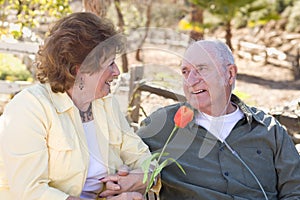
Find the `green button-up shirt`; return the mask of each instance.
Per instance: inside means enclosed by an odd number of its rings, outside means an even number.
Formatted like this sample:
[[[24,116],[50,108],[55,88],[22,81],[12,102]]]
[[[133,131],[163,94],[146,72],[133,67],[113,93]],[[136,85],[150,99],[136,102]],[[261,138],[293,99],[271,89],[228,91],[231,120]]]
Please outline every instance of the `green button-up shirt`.
[[[244,114],[244,118],[237,123],[226,140],[230,147],[240,156],[241,160],[237,159],[225,144],[217,140],[214,136],[201,126],[196,125],[194,121],[190,123],[183,129],[179,129],[175,136],[173,137],[166,150],[169,154],[168,157],[175,158],[180,165],[184,168],[186,175],[173,163],[164,168],[161,175],[162,179],[161,200],[187,200],[192,199],[211,200],[215,199],[222,200],[236,199],[240,200],[251,199],[256,200],[265,199],[263,192],[264,190],[269,200],[282,199],[300,199],[300,157],[292,141],[283,126],[273,117],[255,108],[249,107],[233,95],[231,101],[238,105]],[[174,127],[173,117],[181,104],[176,104],[158,110],[145,119],[142,128],[137,132],[149,146],[152,152],[160,151],[166,140]],[[263,189],[260,188],[259,184],[251,173],[255,175]],[[242,163],[243,161],[247,167]]]

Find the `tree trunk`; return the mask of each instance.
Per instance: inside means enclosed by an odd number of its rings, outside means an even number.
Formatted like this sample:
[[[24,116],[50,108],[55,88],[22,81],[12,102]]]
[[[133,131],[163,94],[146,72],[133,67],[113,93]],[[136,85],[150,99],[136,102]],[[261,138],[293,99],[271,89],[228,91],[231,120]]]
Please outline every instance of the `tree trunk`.
[[[203,9],[200,7],[193,4],[191,6],[191,14],[190,12],[191,17],[191,21],[192,27],[196,26],[201,27],[199,26],[203,24]],[[203,31],[203,30],[200,31],[193,28],[190,33],[190,38],[195,41],[200,40],[202,40],[204,36]]]
[[[110,0],[83,0],[83,5],[85,13],[86,12],[91,12],[95,14],[99,17],[105,17],[107,12],[107,10],[110,4]]]
[[[225,34],[226,43],[231,50],[233,51],[233,49],[231,41],[232,36],[231,29],[231,21],[228,21],[225,26],[226,26],[226,36]]]
[[[140,43],[137,49],[136,54],[136,60],[138,61],[142,61],[141,54],[140,56],[141,52],[141,49],[148,35],[150,23],[151,23],[151,12],[152,4],[152,0],[148,0],[147,8],[146,13],[146,18],[147,18],[145,26],[145,34]]]
[[[124,30],[125,23],[124,20],[121,10],[120,5],[120,0],[116,0],[114,1],[116,12],[117,10],[118,20],[118,26],[121,32],[125,31]],[[128,71],[128,63],[127,54],[124,52],[121,57],[122,59],[122,69],[123,73],[127,73]]]

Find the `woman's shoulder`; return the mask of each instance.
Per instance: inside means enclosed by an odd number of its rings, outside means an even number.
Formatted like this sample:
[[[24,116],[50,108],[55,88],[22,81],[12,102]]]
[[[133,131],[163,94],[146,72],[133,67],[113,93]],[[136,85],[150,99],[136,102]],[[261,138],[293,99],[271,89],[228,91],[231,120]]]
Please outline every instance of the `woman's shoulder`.
[[[35,110],[39,108],[39,107],[42,108],[45,103],[51,101],[45,85],[41,84],[35,84],[26,88],[25,88],[15,95],[5,107],[5,110],[16,110],[20,111],[24,109],[27,110]]]
[[[46,88],[41,84],[35,84],[33,85],[23,89],[19,92],[12,98],[10,102],[12,102],[12,103],[16,101],[22,101],[24,102],[29,100],[33,98],[40,98],[40,97],[45,95],[47,92],[46,93]]]

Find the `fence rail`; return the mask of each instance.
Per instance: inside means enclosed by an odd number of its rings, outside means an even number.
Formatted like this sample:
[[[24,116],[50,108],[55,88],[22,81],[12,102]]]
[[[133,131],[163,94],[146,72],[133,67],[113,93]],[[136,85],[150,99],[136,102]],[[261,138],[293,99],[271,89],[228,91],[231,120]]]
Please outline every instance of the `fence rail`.
[[[9,53],[26,54],[34,54],[38,51],[39,45],[38,43],[30,42],[22,42],[12,43],[1,41],[0,42],[0,52]]]
[[[299,53],[300,51],[300,47],[298,47],[297,52],[295,55],[281,51],[273,47],[268,47],[261,45],[255,44],[250,42],[242,41],[238,41],[237,48],[237,53],[239,57],[246,58],[250,59],[254,61],[262,61],[266,64],[271,64],[275,66],[279,66],[288,68],[293,71],[293,72],[295,79],[296,79],[300,78],[300,57]]]

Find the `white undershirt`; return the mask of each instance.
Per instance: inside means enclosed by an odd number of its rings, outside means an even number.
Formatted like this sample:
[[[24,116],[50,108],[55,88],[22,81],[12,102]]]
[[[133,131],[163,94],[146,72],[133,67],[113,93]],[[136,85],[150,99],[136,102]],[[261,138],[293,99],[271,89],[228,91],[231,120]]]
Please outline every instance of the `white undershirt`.
[[[211,133],[222,142],[228,137],[231,131],[235,125],[239,120],[243,118],[243,113],[239,108],[239,107],[235,105],[237,109],[233,112],[222,116],[216,117],[211,116],[201,112],[196,116],[195,123],[203,127]]]
[[[90,191],[91,193],[91,191],[96,193],[102,190],[103,184],[100,183],[99,179],[107,175],[107,171],[102,158],[99,148],[96,135],[96,132],[94,120],[82,124],[84,125],[83,126],[87,141],[89,154],[90,156],[88,171],[86,180],[82,191],[81,198],[89,198],[92,196],[87,196]]]

